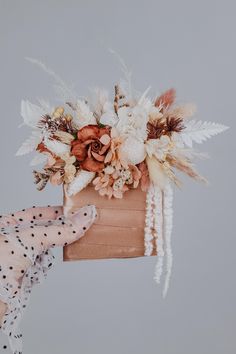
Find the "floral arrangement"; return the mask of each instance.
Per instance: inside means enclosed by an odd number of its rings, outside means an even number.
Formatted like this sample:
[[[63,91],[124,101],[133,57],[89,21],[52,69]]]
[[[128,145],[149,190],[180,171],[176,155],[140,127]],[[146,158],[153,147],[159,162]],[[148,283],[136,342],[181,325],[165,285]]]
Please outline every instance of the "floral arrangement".
[[[70,195],[77,193],[92,182],[98,193],[109,198],[122,198],[125,192],[140,185],[143,191],[147,191],[151,182],[163,189],[170,180],[179,186],[180,182],[173,169],[179,170],[195,179],[201,181],[206,181],[193,167],[192,158],[199,155],[191,150],[193,141],[198,143],[226,129],[222,124],[196,122],[189,119],[194,112],[194,106],[190,105],[180,106],[174,106],[175,96],[175,90],[171,89],[153,100],[146,97],[146,93],[136,99],[129,100],[116,84],[114,101],[110,102],[104,92],[98,92],[97,102],[94,106],[86,100],[74,103],[66,102],[65,106],[60,106],[48,111],[27,101],[22,101],[21,112],[25,123],[33,127],[33,134],[22,146],[18,151],[17,155],[22,155],[35,149],[47,159],[42,172],[34,171],[35,181],[38,189],[42,190],[50,180],[53,185],[68,184],[68,191]]]
[[[76,194],[91,183],[100,195],[109,198],[122,198],[127,191],[140,187],[147,194],[146,215],[146,223],[144,231],[145,255],[152,255],[154,238],[158,251],[158,258],[155,275],[155,279],[159,283],[162,272],[164,255],[167,254],[167,271],[164,294],[166,294],[169,282],[172,260],[171,244],[173,184],[180,186],[180,181],[176,174],[177,169],[198,181],[206,182],[206,179],[199,174],[194,167],[193,162],[194,158],[204,156],[192,149],[193,143],[200,143],[213,136],[227,129],[225,125],[213,123],[191,120],[196,108],[191,104],[181,105],[175,104],[176,94],[174,89],[170,89],[157,97],[153,98],[148,97],[149,88],[142,94],[136,94],[121,83],[115,86],[114,96],[111,101],[107,92],[102,90],[96,90],[93,99],[85,99],[67,100],[65,104],[53,108],[43,102],[38,105],[33,104],[28,101],[21,101],[21,113],[25,124],[33,128],[32,136],[26,140],[16,154],[22,155],[36,150],[38,154],[31,164],[45,163],[42,171],[34,171],[35,183],[40,191],[50,182],[55,185],[65,184],[69,196]]]

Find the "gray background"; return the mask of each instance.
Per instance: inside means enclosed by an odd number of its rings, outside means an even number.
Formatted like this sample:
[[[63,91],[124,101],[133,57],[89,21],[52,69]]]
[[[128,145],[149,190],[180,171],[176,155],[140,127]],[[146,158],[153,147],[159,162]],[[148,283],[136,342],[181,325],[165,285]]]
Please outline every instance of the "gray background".
[[[165,302],[161,296],[161,288],[152,281],[155,258],[62,263],[62,249],[56,251],[56,264],[45,283],[34,289],[22,326],[25,339],[25,354],[59,354],[70,353],[99,354],[155,354],[232,354],[236,353],[235,328],[235,245],[235,138],[234,133],[236,116],[235,99],[236,92],[235,77],[236,50],[235,45],[235,1],[123,1],[71,1],[22,1],[0,0],[0,55],[1,117],[0,160],[1,164],[0,205],[2,213],[34,205],[60,204],[62,200],[61,189],[52,187],[41,193],[37,192],[33,184],[29,157],[18,158],[13,155],[28,133],[27,129],[17,129],[20,122],[20,100],[43,97],[55,102],[51,79],[42,71],[25,60],[25,56],[35,57],[45,62],[69,82],[74,82],[79,95],[87,94],[89,86],[101,86],[113,91],[113,86],[121,75],[120,65],[106,49],[110,47],[119,52],[133,72],[134,85],[141,91],[151,84],[154,94],[172,86],[176,87],[180,101],[195,102],[198,108],[196,118],[219,122],[230,126],[231,130],[198,147],[202,151],[208,151],[212,159],[198,162],[198,169],[210,180],[210,187],[205,187],[185,178],[183,190],[175,192],[175,210],[173,240],[174,266],[170,289]]]

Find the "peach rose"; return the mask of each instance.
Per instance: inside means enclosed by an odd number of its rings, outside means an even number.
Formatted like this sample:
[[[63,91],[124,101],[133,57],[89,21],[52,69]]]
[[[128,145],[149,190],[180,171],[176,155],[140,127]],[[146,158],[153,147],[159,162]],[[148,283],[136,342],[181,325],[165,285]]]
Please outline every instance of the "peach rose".
[[[109,149],[111,140],[110,135],[110,126],[101,127],[92,124],[83,127],[78,131],[77,136],[78,139],[72,142],[72,148],[71,152],[76,158],[79,162],[82,169],[93,172],[97,172],[102,171],[105,166],[104,160]]]

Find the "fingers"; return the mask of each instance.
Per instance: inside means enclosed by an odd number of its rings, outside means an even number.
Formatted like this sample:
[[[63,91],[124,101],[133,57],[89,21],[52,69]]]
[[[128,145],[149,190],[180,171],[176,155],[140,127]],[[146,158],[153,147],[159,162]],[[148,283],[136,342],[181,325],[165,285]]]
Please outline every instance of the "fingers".
[[[0,216],[0,227],[9,226],[13,226],[19,224],[36,220],[46,220],[50,219],[53,220],[57,218],[59,216],[63,214],[63,207],[61,206],[50,206],[46,207],[34,207],[21,210],[5,216]]]
[[[42,225],[32,225],[26,228],[22,228],[20,227],[12,231],[16,236],[21,247],[22,245],[22,251],[31,259],[33,259],[44,251],[51,247],[60,246],[64,246],[77,240],[84,235],[91,226],[97,217],[96,208],[93,206],[86,206],[79,209],[76,213],[69,217],[61,216],[54,220],[48,220]]]

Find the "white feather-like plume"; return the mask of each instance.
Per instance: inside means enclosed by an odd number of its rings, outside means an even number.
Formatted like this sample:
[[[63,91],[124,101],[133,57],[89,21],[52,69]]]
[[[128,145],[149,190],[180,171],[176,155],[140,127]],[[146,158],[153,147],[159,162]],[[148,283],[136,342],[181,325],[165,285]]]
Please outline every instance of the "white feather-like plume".
[[[199,143],[199,144],[211,137],[220,133],[228,129],[228,127],[224,125],[217,123],[210,122],[206,122],[191,120],[187,122],[186,121],[185,126],[186,127],[180,134],[180,136],[185,145],[189,146],[187,147],[192,147],[193,143],[194,142]]]

